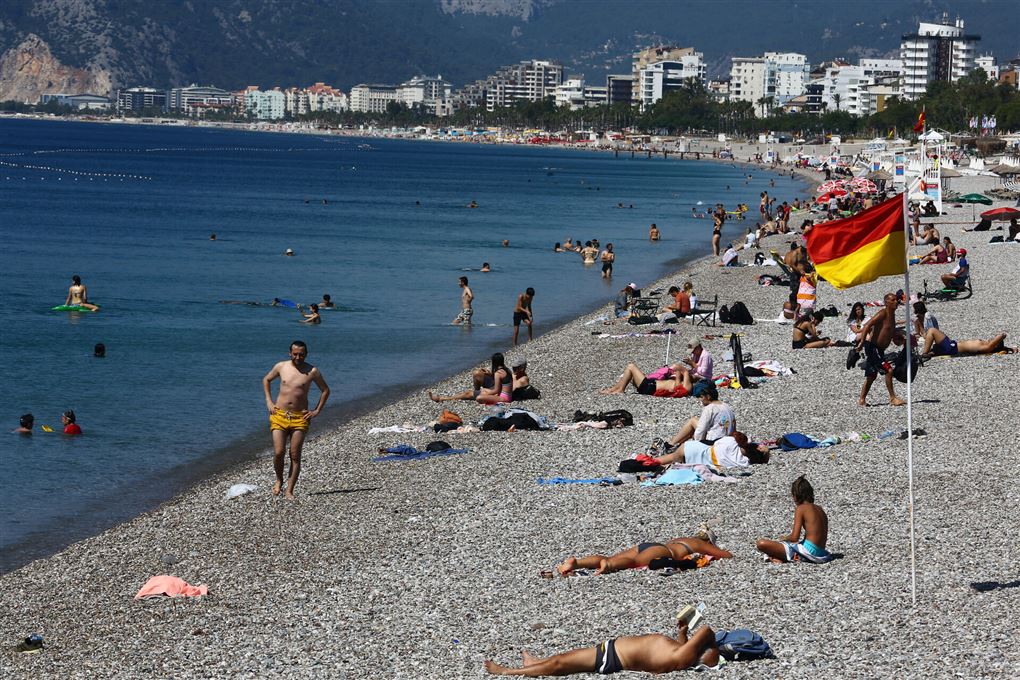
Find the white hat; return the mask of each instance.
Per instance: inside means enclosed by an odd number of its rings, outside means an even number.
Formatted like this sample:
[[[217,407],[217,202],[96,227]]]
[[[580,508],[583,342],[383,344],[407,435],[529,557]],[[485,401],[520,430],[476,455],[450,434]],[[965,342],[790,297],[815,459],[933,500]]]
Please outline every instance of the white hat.
[[[632,290],[638,290],[638,287],[636,283],[633,282],[629,283],[628,286],[626,286]]]
[[[294,251],[290,248],[287,248],[285,252],[285,254],[293,254]]]

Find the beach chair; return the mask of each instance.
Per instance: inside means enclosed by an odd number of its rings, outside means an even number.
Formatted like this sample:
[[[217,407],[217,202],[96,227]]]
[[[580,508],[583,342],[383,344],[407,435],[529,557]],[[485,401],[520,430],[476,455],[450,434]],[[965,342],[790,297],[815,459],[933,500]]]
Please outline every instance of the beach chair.
[[[949,301],[969,299],[973,294],[972,277],[969,272],[963,285],[959,287],[942,287],[942,281],[939,282],[940,287],[934,290],[930,290],[926,279],[923,283],[923,291],[921,297],[922,300]]]
[[[779,282],[789,286],[791,280],[795,279],[799,280],[800,276],[794,273],[792,269],[787,265],[785,263],[783,257],[778,254],[775,250],[770,250],[770,255],[782,272],[782,278],[784,281]]]
[[[698,307],[692,309],[688,316],[694,326],[704,325],[709,326],[715,326],[717,321],[718,313],[718,295],[715,295],[711,304],[703,304],[699,303]]]
[[[640,325],[650,323],[654,323],[658,321],[657,314],[660,303],[660,296],[650,294],[633,298],[630,305],[630,310],[631,314],[628,320],[632,325]]]

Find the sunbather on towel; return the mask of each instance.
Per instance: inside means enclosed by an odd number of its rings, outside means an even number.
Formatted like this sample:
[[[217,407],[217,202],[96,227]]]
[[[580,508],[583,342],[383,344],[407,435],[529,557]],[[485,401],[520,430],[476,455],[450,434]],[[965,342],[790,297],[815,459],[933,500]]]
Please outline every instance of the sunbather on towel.
[[[700,664],[710,667],[719,665],[719,654],[714,631],[707,625],[701,627],[689,637],[687,622],[681,621],[678,626],[676,640],[662,634],[649,634],[637,636],[626,636],[604,641],[595,647],[574,650],[542,659],[522,651],[524,667],[512,668],[498,664],[490,660],[485,660],[485,669],[492,674],[536,677],[551,675],[563,675],[596,673],[606,675],[626,670],[631,670],[659,674],[685,669]]]
[[[675,462],[690,465],[708,465],[718,468],[730,468],[747,467],[753,464],[766,464],[769,460],[768,446],[748,442],[746,435],[740,432],[733,432],[731,436],[723,436],[710,445],[697,440],[687,440],[676,451],[654,459],[660,465],[667,465]]]
[[[622,377],[612,387],[601,390],[600,394],[624,394],[628,385],[633,385],[639,394],[654,396],[681,397],[689,395],[692,388],[691,372],[682,364],[676,364],[669,367],[669,372],[661,378],[650,378],[633,363],[629,363],[626,368]]]
[[[688,537],[672,539],[666,543],[644,542],[610,556],[596,554],[584,557],[569,557],[557,567],[557,571],[564,577],[572,575],[575,569],[595,569],[596,576],[639,567],[646,567],[654,560],[662,558],[669,560],[685,560],[696,554],[707,555],[716,558],[732,558],[732,554],[701,538]]]
[[[828,522],[826,513],[822,508],[814,503],[814,489],[802,474],[792,483],[791,492],[796,508],[793,528],[790,534],[779,541],[762,539],[757,542],[757,549],[776,563],[803,561],[814,563],[822,563],[830,561],[833,557],[825,549],[828,531]],[[800,540],[803,532],[804,538]]]
[[[938,355],[950,356],[991,354],[1003,351],[1012,353],[1018,351],[1014,348],[1006,347],[1004,343],[1007,334],[1002,333],[989,340],[972,339],[956,341],[952,340],[939,329],[932,327],[925,332],[923,354],[926,358]]]

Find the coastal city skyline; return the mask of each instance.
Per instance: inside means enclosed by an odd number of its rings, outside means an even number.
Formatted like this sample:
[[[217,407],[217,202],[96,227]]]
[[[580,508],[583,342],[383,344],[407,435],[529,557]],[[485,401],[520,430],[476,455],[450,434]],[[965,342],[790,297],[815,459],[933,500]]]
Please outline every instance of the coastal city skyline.
[[[502,67],[493,74],[458,87],[440,75],[415,74],[399,84],[359,83],[346,92],[321,81],[309,86],[254,84],[232,90],[195,83],[162,89],[149,83],[120,88],[110,98],[90,92],[50,92],[27,104],[55,104],[72,110],[137,114],[169,113],[199,118],[210,112],[225,112],[262,121],[276,121],[324,112],[382,114],[393,104],[441,119],[471,108],[492,111],[522,102],[552,101],[556,106],[577,109],[627,104],[642,113],[668,94],[696,81],[719,103],[748,102],[755,117],[766,117],[776,112],[817,114],[840,110],[861,118],[883,111],[889,99],[914,100],[924,95],[928,85],[939,80],[952,83],[980,68],[990,80],[1016,89],[1020,84],[1020,55],[1001,61],[981,48],[981,35],[968,28],[964,18],[943,13],[940,18],[918,23],[916,30],[903,34],[896,57],[861,57],[853,61],[840,56],[812,64],[804,53],[793,51],[729,57],[729,71],[722,77],[709,78],[704,53],[695,45],[652,44],[632,54],[629,72],[611,73],[596,82],[556,60],[535,58]]]

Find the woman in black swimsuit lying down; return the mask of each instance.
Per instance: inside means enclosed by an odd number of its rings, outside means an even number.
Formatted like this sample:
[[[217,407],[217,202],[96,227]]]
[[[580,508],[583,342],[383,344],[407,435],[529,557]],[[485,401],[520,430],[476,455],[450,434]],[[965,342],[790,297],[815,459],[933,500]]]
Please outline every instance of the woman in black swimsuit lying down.
[[[695,537],[674,538],[666,543],[644,542],[611,556],[601,555],[592,555],[585,557],[569,557],[556,568],[561,576],[570,576],[576,568],[596,569],[595,575],[610,573],[637,567],[646,567],[654,560],[661,558],[680,560],[686,559],[697,553],[718,558],[733,558],[732,554],[703,539]]]

